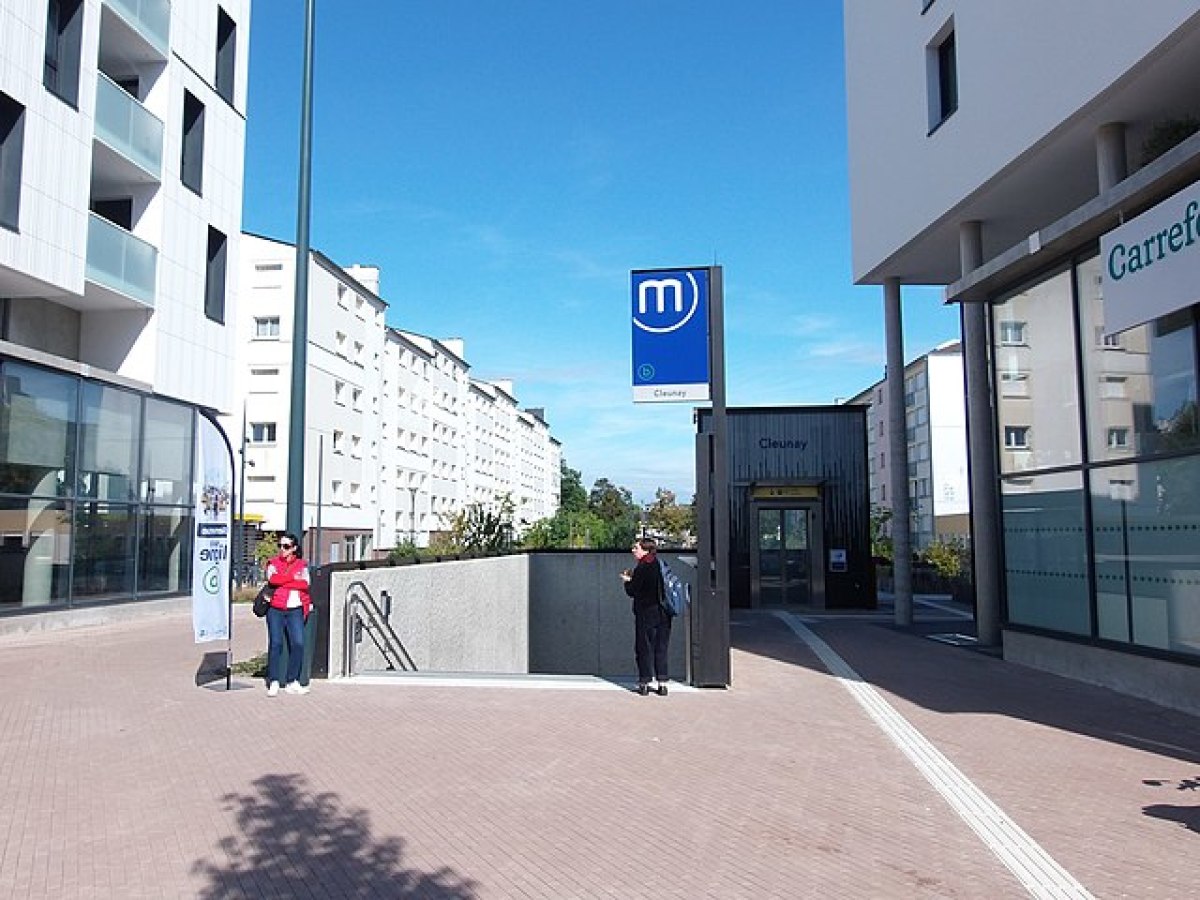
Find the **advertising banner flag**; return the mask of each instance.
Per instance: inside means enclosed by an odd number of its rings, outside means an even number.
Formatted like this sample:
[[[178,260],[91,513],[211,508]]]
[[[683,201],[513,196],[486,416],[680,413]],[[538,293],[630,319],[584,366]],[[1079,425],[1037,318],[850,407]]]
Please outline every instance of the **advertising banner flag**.
[[[193,544],[192,577],[193,625],[196,643],[230,639],[229,599],[230,577],[232,465],[227,443],[216,424],[201,414],[198,418],[195,476],[195,532]]]

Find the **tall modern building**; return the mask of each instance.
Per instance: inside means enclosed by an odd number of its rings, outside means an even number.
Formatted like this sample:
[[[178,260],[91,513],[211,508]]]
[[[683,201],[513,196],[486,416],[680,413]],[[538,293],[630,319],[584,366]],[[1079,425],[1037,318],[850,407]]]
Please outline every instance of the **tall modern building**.
[[[234,380],[232,335],[242,195],[249,1],[241,0],[0,0],[0,613],[167,595],[189,591],[193,495],[193,448],[199,415],[229,408]]]
[[[913,550],[922,551],[938,540],[968,539],[970,535],[965,416],[961,343],[950,340],[907,364],[904,377],[905,437],[907,464],[905,483],[910,500],[910,534]],[[887,508],[895,488],[886,459],[890,443],[886,380],[879,381],[847,402],[867,407],[868,467],[872,508]]]
[[[388,305],[379,295],[380,272],[371,266],[340,267],[318,251],[309,252],[309,304],[306,387],[304,536],[309,556],[323,563],[370,558],[407,541],[423,546],[469,503],[497,509],[501,498],[511,498],[517,531],[558,509],[561,448],[539,410],[520,410],[512,382],[472,379],[462,338],[437,339],[385,324]],[[224,423],[229,434],[237,436],[245,419],[245,521],[263,532],[280,532],[286,524],[292,335],[296,251],[291,244],[245,233],[239,279],[243,298],[237,324],[237,370],[242,373],[237,397]]]
[[[882,285],[890,346],[902,346],[904,284],[944,285],[946,299],[961,305],[980,638],[1003,645],[1004,655],[1196,709],[1200,674],[1200,432],[1197,417],[1200,327],[1200,98],[1200,6],[1193,0],[1164,0],[1139,6],[1135,16],[1121,0],[997,3],[980,0],[915,0],[886,4],[845,0],[845,24],[854,276],[857,283]],[[900,370],[888,375],[889,387],[903,391]]]

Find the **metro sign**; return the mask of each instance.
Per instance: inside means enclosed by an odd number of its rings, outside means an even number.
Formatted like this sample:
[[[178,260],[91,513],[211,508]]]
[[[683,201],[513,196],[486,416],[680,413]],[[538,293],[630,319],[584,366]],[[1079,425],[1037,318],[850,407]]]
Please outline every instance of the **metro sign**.
[[[644,270],[631,272],[632,368],[633,398],[635,402],[676,402],[705,401],[710,399],[709,337],[709,270],[700,268],[676,270]]]

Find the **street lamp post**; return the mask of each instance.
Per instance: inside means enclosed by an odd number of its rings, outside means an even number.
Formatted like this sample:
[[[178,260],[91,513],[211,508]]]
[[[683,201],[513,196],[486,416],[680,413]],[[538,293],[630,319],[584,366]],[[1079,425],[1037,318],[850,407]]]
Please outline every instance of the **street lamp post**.
[[[311,197],[312,97],[315,0],[306,0],[301,108],[301,126],[297,226],[296,261],[292,349],[291,394],[290,401],[287,506],[287,529],[299,538],[303,536],[304,514],[304,455],[307,351],[308,275]]]
[[[410,494],[410,544],[415,548],[415,505],[418,488],[414,487],[407,487],[406,489]]]
[[[241,431],[239,484],[238,497],[239,510],[238,515],[238,542],[237,561],[238,565],[237,580],[239,585],[244,584],[247,559],[246,555],[245,512],[245,492],[246,470],[247,466],[253,467],[254,463],[246,459],[247,442],[247,421],[246,410],[244,405]]]

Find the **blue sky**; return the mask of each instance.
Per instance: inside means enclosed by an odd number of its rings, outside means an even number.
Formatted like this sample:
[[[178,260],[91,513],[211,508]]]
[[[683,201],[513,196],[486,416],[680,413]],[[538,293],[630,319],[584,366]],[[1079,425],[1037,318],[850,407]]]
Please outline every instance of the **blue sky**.
[[[311,245],[342,265],[378,265],[390,324],[435,337],[462,337],[474,378],[513,378],[521,405],[542,407],[571,467],[581,470],[585,487],[604,476],[646,501],[662,486],[688,501],[694,490],[692,405],[631,403],[630,269],[717,265],[724,267],[727,383],[729,405],[820,404],[853,395],[882,377],[885,354],[881,290],[852,286],[840,0],[756,0],[608,0],[604,4],[553,0],[359,0],[349,5],[317,0]],[[252,13],[244,229],[289,241],[295,237],[304,0],[255,0]],[[938,292],[905,289],[906,357],[911,358],[958,334],[957,310],[942,307]]]

